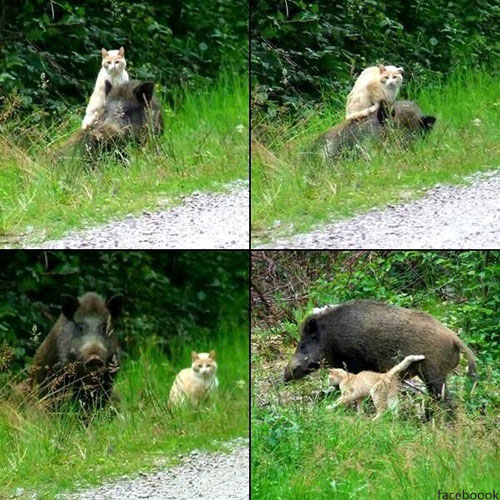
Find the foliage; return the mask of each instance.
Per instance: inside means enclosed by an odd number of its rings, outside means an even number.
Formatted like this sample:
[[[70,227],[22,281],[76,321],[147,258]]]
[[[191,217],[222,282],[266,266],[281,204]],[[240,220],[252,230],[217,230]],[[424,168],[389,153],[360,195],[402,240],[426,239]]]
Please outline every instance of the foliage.
[[[382,62],[404,66],[406,81],[417,80],[426,85],[432,84],[456,68],[482,68],[493,64],[500,54],[500,5],[493,0],[446,0],[409,2],[369,0],[319,1],[289,0],[277,2],[263,0],[252,4],[252,47],[253,111],[264,111],[270,118],[281,112],[298,110],[314,101],[319,101],[326,92],[340,106],[355,77],[366,65]]]
[[[176,356],[185,345],[190,345],[199,350],[205,349],[218,338],[221,328],[245,328],[248,320],[247,302],[248,258],[246,252],[174,252],[143,252],[139,251],[115,252],[40,251],[36,252],[16,251],[4,251],[0,256],[0,291],[2,298],[0,306],[0,342],[5,356],[11,352],[13,367],[23,367],[53,325],[60,313],[59,295],[63,293],[79,295],[88,291],[95,291],[106,297],[119,292],[125,296],[123,319],[117,329],[124,351],[136,358],[139,347],[154,335],[158,346],[171,356]]]
[[[297,323],[314,307],[361,298],[377,299],[403,306],[425,310],[435,315],[451,328],[459,332],[464,339],[483,361],[485,365],[494,365],[500,358],[500,336],[498,332],[497,319],[500,309],[500,251],[416,251],[398,252],[394,251],[370,252],[270,252],[264,251],[252,253],[252,319],[254,326],[268,327],[285,319]]]
[[[241,72],[246,69],[247,21],[245,0],[228,0],[168,2],[112,0],[105,3],[93,0],[72,2],[66,1],[57,2],[40,0],[18,2],[0,1],[0,86],[4,95],[18,92],[23,109],[59,112],[71,105],[84,103],[94,84],[101,60],[100,48],[116,49],[124,45],[130,74],[137,79],[150,79],[160,83],[168,96],[174,86],[197,87],[201,81],[213,80],[223,67],[230,66]]]

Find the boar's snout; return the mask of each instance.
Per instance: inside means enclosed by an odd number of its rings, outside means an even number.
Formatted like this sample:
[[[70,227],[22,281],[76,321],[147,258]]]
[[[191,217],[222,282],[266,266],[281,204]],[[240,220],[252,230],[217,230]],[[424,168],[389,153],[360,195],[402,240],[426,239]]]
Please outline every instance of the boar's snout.
[[[105,364],[104,360],[99,356],[97,355],[92,355],[85,361],[84,366],[87,371],[92,372],[100,370],[100,369],[104,368]]]
[[[299,379],[310,373],[319,369],[321,364],[318,361],[310,359],[306,357],[300,357],[295,356],[289,364],[284,371],[284,381],[287,382],[293,379]]]

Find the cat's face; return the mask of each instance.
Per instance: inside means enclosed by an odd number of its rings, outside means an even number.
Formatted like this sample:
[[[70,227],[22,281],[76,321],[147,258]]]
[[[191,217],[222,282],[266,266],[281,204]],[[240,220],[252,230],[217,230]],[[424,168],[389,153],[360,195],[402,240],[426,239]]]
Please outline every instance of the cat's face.
[[[380,77],[380,81],[383,86],[390,87],[394,87],[396,88],[400,86],[403,80],[402,74],[404,69],[400,67],[379,65],[380,72],[381,76]]]
[[[108,51],[103,48],[102,51],[102,67],[106,69],[109,73],[121,73],[125,69],[126,65],[126,61],[124,55],[124,48],[122,47],[118,50],[112,50]]]
[[[213,350],[208,353],[200,353],[192,352],[192,367],[193,371],[199,375],[204,378],[210,378],[215,375],[217,368],[217,364],[215,360],[216,354],[214,350]]]

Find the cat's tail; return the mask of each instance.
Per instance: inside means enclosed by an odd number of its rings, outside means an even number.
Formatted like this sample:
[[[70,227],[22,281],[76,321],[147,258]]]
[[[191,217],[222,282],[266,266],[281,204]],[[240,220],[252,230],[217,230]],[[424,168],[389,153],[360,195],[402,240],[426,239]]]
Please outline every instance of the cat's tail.
[[[405,357],[402,361],[387,372],[387,374],[392,376],[401,374],[403,372],[413,363],[420,360],[425,359],[425,355],[410,355]]]
[[[346,120],[349,121],[354,120],[358,120],[366,117],[378,110],[379,106],[379,104],[377,103],[363,110],[351,113],[346,113]]]

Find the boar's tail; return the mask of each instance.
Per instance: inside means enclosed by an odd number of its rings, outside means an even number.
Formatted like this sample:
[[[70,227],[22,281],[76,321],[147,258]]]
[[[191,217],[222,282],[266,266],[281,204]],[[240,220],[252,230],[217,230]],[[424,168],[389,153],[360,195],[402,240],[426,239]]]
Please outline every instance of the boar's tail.
[[[387,372],[390,375],[395,375],[399,374],[404,371],[413,363],[420,360],[425,359],[425,355],[410,355],[405,357],[402,361]]]
[[[458,348],[464,352],[468,360],[468,374],[471,378],[476,379],[477,377],[477,371],[474,353],[461,339],[457,338],[456,337],[455,342]]]

